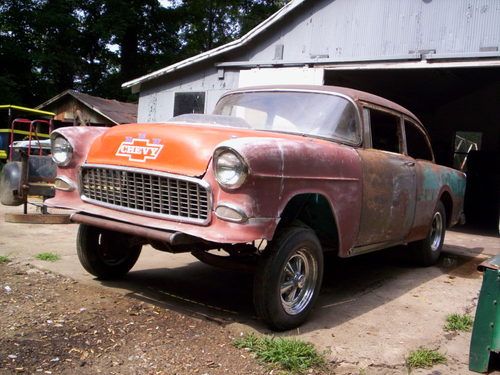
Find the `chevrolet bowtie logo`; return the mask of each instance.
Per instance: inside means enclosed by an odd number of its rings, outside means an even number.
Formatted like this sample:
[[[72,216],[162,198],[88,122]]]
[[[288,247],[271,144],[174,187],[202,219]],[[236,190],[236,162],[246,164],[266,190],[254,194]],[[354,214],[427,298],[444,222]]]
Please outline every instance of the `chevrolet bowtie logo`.
[[[152,144],[148,139],[138,138],[128,138],[121,143],[115,155],[117,156],[126,157],[131,161],[138,162],[145,162],[148,160],[155,160],[161,152],[163,145],[159,144],[159,140],[155,140]]]

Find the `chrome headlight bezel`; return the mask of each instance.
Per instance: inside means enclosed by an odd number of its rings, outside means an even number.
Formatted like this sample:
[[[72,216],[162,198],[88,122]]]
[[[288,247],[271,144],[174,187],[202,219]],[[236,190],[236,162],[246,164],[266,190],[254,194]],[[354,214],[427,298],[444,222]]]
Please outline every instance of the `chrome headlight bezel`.
[[[221,147],[214,152],[213,163],[214,174],[216,179],[220,186],[227,189],[236,189],[242,186],[246,179],[249,173],[248,165],[242,156],[236,151],[228,147]]]
[[[56,133],[51,134],[51,151],[52,159],[56,164],[57,166],[61,167],[65,167],[69,165],[73,157],[73,147],[69,141],[63,135]]]

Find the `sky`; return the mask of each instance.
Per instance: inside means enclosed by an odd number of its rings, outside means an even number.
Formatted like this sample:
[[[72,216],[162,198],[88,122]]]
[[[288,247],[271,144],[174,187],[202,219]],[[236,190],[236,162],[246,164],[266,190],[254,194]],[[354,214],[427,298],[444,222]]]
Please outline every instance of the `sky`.
[[[172,4],[172,0],[159,0],[160,4],[164,7],[168,7]]]

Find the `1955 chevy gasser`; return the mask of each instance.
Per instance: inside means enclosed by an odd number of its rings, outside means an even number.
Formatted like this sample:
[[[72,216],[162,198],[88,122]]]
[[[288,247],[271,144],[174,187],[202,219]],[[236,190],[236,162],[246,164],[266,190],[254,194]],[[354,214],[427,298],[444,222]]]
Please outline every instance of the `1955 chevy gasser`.
[[[109,129],[75,127],[59,129],[52,133],[52,157],[58,165],[57,194],[46,205],[76,210],[71,220],[80,224],[77,241],[79,259],[86,270],[99,278],[114,278],[126,274],[136,262],[144,244],[169,252],[192,252],[199,259],[210,264],[252,266],[254,273],[254,305],[259,316],[273,329],[282,330],[298,326],[305,321],[318,295],[323,275],[323,252],[334,252],[341,257],[348,257],[405,243],[419,265],[430,265],[437,261],[442,247],[446,228],[463,220],[464,173],[435,164],[427,133],[417,118],[403,107],[377,96],[346,88],[322,86],[282,86],[241,89],[227,93],[219,100],[213,115],[184,115],[160,124],[130,124]],[[224,250],[226,257],[209,252],[210,248]]]

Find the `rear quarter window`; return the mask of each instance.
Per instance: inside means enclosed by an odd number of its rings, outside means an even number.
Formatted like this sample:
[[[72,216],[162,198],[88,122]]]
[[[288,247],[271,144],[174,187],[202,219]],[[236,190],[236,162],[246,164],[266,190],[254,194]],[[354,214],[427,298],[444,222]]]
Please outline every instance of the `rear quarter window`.
[[[429,144],[427,141],[427,137],[417,126],[417,125],[409,121],[405,120],[405,132],[406,136],[407,152],[409,156],[415,159],[433,161],[433,154]]]

